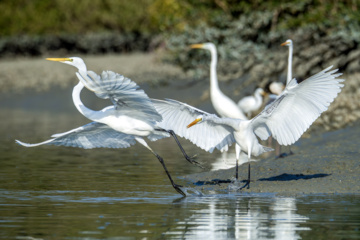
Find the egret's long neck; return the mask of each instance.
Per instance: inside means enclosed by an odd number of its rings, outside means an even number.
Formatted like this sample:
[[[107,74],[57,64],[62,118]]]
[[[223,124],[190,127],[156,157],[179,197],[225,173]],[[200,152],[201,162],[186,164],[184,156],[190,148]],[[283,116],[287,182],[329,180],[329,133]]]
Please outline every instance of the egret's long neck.
[[[254,96],[257,101],[261,101],[262,100],[261,93],[258,91],[256,91],[254,95]]]
[[[217,53],[215,49],[211,49],[213,50],[210,50],[211,54],[210,74],[210,84],[211,92],[216,91],[220,91],[218,84],[217,75],[216,66],[217,68]]]
[[[262,97],[260,92],[258,91],[256,91],[254,95],[254,96],[256,100],[256,104],[259,108],[262,103]]]
[[[293,52],[293,48],[292,43],[289,47],[288,65],[287,81],[288,84],[291,81],[292,77],[292,62]]]
[[[86,107],[82,102],[80,98],[80,94],[82,90],[84,87],[84,85],[79,80],[79,82],[73,89],[72,95],[73,101],[74,104],[80,113],[91,120],[95,121],[95,119],[93,119],[93,114],[97,112]]]

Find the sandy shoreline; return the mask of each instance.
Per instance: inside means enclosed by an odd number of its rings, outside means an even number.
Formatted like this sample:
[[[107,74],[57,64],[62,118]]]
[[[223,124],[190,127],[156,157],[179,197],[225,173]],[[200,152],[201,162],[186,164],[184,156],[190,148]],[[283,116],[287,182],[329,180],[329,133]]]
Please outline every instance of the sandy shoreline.
[[[292,149],[295,154],[284,158],[279,158],[275,159],[274,155],[264,159],[260,156],[256,162],[251,162],[251,177],[252,181],[249,189],[245,189],[236,192],[243,193],[253,193],[266,192],[292,196],[300,194],[330,194],[343,193],[360,194],[360,169],[359,150],[360,122],[355,125],[344,129],[331,132],[327,132],[308,139],[300,139]],[[213,171],[185,176],[184,179],[188,181],[191,186],[199,190],[205,194],[214,193],[222,193],[228,191],[229,184],[223,183],[219,185],[201,184],[205,181],[211,182],[214,179],[234,179],[235,172],[235,168],[230,169]],[[239,180],[247,179],[247,163],[243,163],[239,168]],[[195,183],[201,186],[191,185]],[[239,186],[243,186],[242,182]]]
[[[259,161],[251,163],[251,177],[253,181],[249,190],[245,189],[241,192],[248,193],[266,192],[284,195],[290,195],[320,193],[332,194],[337,193],[347,193],[360,194],[360,164],[359,149],[360,123],[356,120],[360,118],[360,101],[359,74],[343,75],[346,80],[344,89],[326,113],[310,128],[310,132],[316,129],[323,134],[315,134],[309,139],[300,139],[292,149],[295,154],[285,158],[274,159],[274,155],[268,158],[260,156]],[[186,79],[186,74],[178,67],[160,62],[160,55],[136,53],[128,55],[82,56],[85,60],[89,69],[99,73],[103,70],[108,69],[121,73],[137,82],[151,97],[162,98],[172,98],[183,101],[207,111],[213,111],[208,94],[208,81],[194,82],[190,79]],[[2,93],[11,94],[22,94],[28,90],[46,91],[54,87],[67,88],[76,82],[74,74],[75,70],[68,66],[47,61],[42,58],[15,58],[13,59],[1,59],[0,64],[0,88]],[[228,184],[196,186],[192,184],[199,181],[210,181],[214,179],[233,179],[235,172],[234,168],[226,170],[219,170],[195,174],[183,177],[189,182],[189,186],[194,187],[205,193],[222,193],[228,189]],[[231,94],[237,82],[233,81],[227,84],[221,83],[221,87],[226,94]],[[244,180],[247,176],[247,163],[239,168],[239,178]],[[48,56],[52,57],[64,57],[62,56]],[[309,137],[309,131],[305,134]],[[197,160],[201,163],[201,157]]]

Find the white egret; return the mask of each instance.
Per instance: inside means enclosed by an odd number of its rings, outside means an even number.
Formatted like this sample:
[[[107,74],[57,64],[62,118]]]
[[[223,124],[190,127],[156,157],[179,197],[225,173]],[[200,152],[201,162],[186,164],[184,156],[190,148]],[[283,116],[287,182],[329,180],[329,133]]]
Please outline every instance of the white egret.
[[[226,151],[231,144],[233,143],[248,155],[248,178],[243,188],[250,185],[250,163],[251,155],[256,156],[273,149],[261,145],[256,137],[265,140],[271,135],[282,145],[289,145],[297,141],[300,137],[320,115],[323,111],[327,110],[330,104],[335,98],[341,90],[343,79],[336,79],[342,73],[336,73],[338,69],[330,71],[332,66],[298,84],[295,78],[288,83],[285,89],[275,101],[265,107],[263,111],[250,120],[245,120],[229,118],[220,118],[215,115],[207,113],[181,102],[170,100],[152,100],[156,109],[162,115],[163,121],[158,125],[165,128],[174,130],[176,134],[189,140],[199,147],[211,153],[215,148],[221,151]],[[236,178],[237,174],[238,164],[236,167]],[[189,123],[188,128],[184,127]]]
[[[235,118],[240,119],[247,120],[247,118],[243,112],[235,102],[227,96],[221,91],[218,83],[217,74],[217,50],[214,44],[209,42],[209,43],[194,44],[189,47],[196,49],[204,49],[209,50],[211,55],[210,72],[210,96],[212,104],[216,112],[222,117]],[[227,155],[227,151],[222,153],[222,157],[226,162]],[[235,147],[235,152],[240,148]]]
[[[80,113],[94,122],[72,130],[67,132],[53,135],[52,139],[36,144],[28,144],[16,140],[17,143],[27,147],[35,147],[43,144],[79,147],[87,149],[100,147],[115,148],[122,148],[129,147],[137,142],[141,144],[151,151],[158,159],[162,165],[173,187],[181,194],[186,196],[184,192],[180,189],[181,186],[174,183],[168,171],[162,158],[156,152],[151,149],[143,138],[146,137],[150,140],[153,141],[172,135],[175,139],[184,155],[187,160],[192,163],[198,163],[191,158],[187,156],[180,144],[173,131],[164,129],[156,125],[162,120],[162,116],[156,111],[149,98],[141,88],[140,90],[136,83],[121,75],[110,71],[103,71],[100,76],[91,71],[87,71],[86,65],[81,58],[72,57],[70,58],[51,58],[47,60],[62,62],[73,66],[78,69],[77,75],[79,82],[73,89],[72,95],[74,104]],[[95,93],[98,97],[111,100],[113,104],[99,111],[95,111],[88,108],[83,104],[80,98],[80,94],[84,86]]]
[[[246,120],[247,119],[242,110],[238,107],[236,103],[227,96],[220,90],[218,82],[216,69],[217,65],[217,53],[216,46],[212,43],[204,43],[200,44],[195,44],[191,45],[191,48],[197,48],[209,50],[211,54],[210,73],[210,95],[212,104],[217,113],[222,117],[237,118]]]
[[[263,101],[263,96],[265,96],[265,91],[261,88],[257,88],[254,93],[254,95],[244,97],[238,102],[238,106],[249,118],[251,114],[251,113],[256,111],[259,110],[262,105]]]
[[[292,79],[292,66],[293,50],[293,43],[291,39],[286,40],[283,44],[282,42],[281,46],[285,46],[289,47],[288,64],[287,80],[286,83],[288,84]]]
[[[293,50],[293,42],[290,38],[283,43],[282,42],[281,46],[287,46],[289,48],[288,63],[287,79],[286,83],[288,84],[291,81],[292,77],[292,68]],[[281,153],[278,157],[285,157],[289,155],[292,155],[293,153],[291,149],[291,146],[289,146],[289,154],[285,153]],[[280,146],[279,153],[281,148]]]

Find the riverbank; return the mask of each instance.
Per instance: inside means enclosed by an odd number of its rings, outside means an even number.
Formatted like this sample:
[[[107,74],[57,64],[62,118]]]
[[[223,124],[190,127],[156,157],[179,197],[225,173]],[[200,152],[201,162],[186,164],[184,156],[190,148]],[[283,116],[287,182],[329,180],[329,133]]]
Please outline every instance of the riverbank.
[[[347,128],[325,133],[306,139],[300,139],[291,149],[295,154],[282,158],[275,158],[274,154],[264,159],[260,156],[257,161],[251,161],[251,180],[250,189],[244,189],[235,191],[243,194],[252,193],[275,193],[282,196],[294,196],[304,194],[334,194],[341,193],[360,194],[360,170],[359,151],[360,121],[354,125]],[[236,183],[228,183],[214,184],[216,180],[234,180],[235,172],[235,167],[230,169],[213,171],[185,176],[184,179],[188,181],[190,186],[206,194],[223,193],[230,191],[237,186],[243,186],[244,182]],[[244,163],[239,168],[239,180],[247,179],[247,174],[248,164]],[[281,148],[286,152],[289,148]]]

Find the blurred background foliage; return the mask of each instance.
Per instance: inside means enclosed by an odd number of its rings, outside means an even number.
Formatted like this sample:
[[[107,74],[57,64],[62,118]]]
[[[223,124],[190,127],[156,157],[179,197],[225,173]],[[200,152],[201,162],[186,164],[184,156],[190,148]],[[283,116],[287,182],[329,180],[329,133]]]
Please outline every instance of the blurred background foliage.
[[[254,0],[250,1],[224,0],[139,0],[133,1],[121,0],[0,0],[0,36],[29,35],[78,34],[111,31],[116,31],[120,33],[136,32],[150,34],[182,32],[201,23],[211,26],[226,27],[227,23],[241,18],[248,17],[258,12],[272,12],[271,17],[267,23],[272,30],[289,29],[320,23],[324,27],[330,28],[348,24],[353,21],[360,21],[360,1],[356,0],[301,0],[287,1],[283,0],[271,1]],[[254,23],[259,20],[251,18]]]
[[[252,72],[256,78],[275,75],[282,71],[284,62],[269,66],[280,58],[276,52],[278,45],[290,37],[295,41],[295,56],[305,63],[312,61],[302,72],[304,76],[323,67],[322,62],[311,59],[314,52],[322,56],[328,50],[323,47],[323,52],[318,52],[318,44],[325,43],[331,48],[337,50],[332,53],[328,53],[324,60],[332,60],[336,57],[340,67],[346,68],[351,61],[338,59],[339,54],[348,53],[357,48],[360,37],[360,0],[299,0],[289,1],[283,0],[273,1],[251,0],[246,1],[226,0],[80,0],[0,0],[0,57],[17,55],[36,56],[59,50],[65,53],[99,54],[138,51],[150,51],[161,48],[167,50],[166,60],[181,66],[185,70],[198,66],[195,75],[204,76],[208,69],[199,67],[199,63],[203,62],[204,66],[209,62],[208,53],[204,51],[187,51],[190,44],[211,41],[217,45],[219,54],[219,70],[223,78],[219,80],[233,79]],[[259,75],[259,70],[262,66],[266,71]],[[258,69],[253,67],[262,64]],[[354,52],[353,58],[359,54]],[[269,49],[276,49],[272,53]],[[270,68],[272,72],[265,72]],[[240,67],[238,61],[243,63]]]

